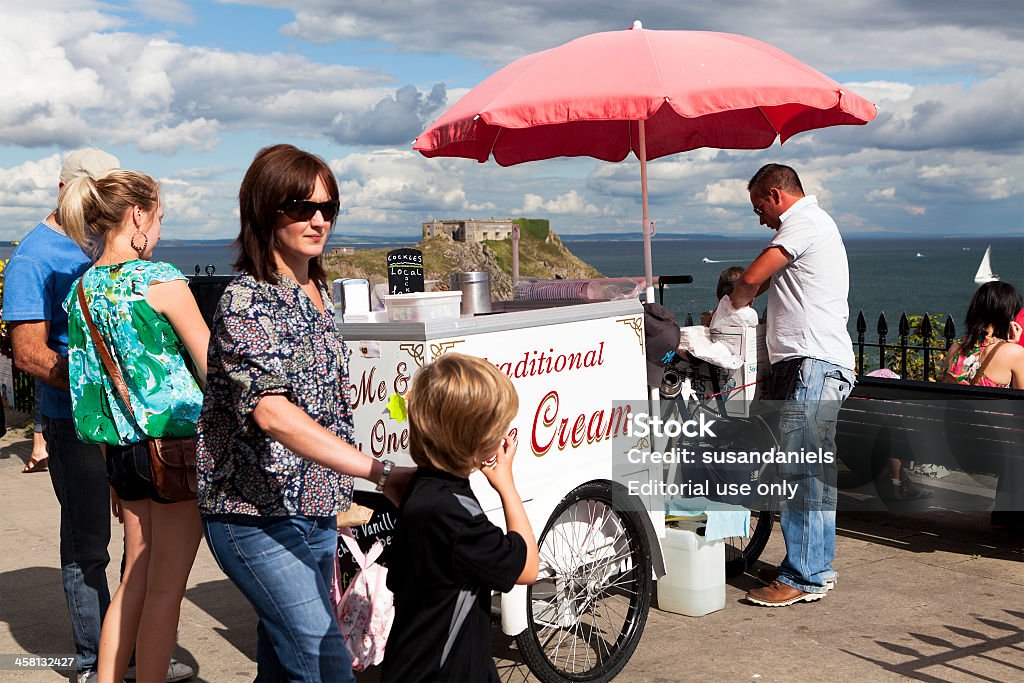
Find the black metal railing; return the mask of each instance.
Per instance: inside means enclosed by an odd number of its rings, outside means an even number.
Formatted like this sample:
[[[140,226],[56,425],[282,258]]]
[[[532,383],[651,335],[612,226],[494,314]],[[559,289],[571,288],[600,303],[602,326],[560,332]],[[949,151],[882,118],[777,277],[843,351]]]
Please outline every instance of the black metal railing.
[[[943,324],[939,315],[908,316],[905,312],[901,314],[896,341],[889,341],[889,328],[884,312],[879,314],[875,328],[877,342],[868,341],[868,325],[863,311],[859,311],[856,322],[856,339],[853,344],[857,373],[863,375],[878,369],[888,369],[903,378],[925,381],[938,381],[941,363],[956,337],[955,325],[951,316],[947,315]],[[691,326],[695,323],[692,313],[687,312],[683,326]],[[942,329],[941,335],[936,335],[936,328],[941,325]],[[765,319],[763,311],[760,318]]]
[[[212,326],[214,316],[221,296],[225,288],[236,275],[217,275],[215,266],[209,264],[205,268],[205,275],[201,275],[201,266],[195,265],[194,276],[189,277],[189,286],[197,302],[200,311],[208,326]]]
[[[861,310],[856,321],[857,339],[855,343],[858,374],[868,374],[868,362],[865,357],[866,349],[877,349],[878,369],[887,368],[905,378],[919,379],[923,381],[937,380],[941,362],[956,336],[955,327],[952,317],[947,314],[941,339],[934,335],[933,317],[926,312],[913,327],[906,313],[902,314],[899,323],[897,344],[887,343],[888,327],[884,312],[880,314],[876,325],[877,343],[866,342],[867,322]],[[888,349],[895,354],[891,357],[887,356]]]

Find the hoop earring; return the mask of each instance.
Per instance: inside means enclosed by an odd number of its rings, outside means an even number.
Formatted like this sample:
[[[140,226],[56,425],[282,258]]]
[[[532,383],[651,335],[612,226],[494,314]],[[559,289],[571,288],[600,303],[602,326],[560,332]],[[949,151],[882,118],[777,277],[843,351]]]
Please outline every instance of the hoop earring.
[[[137,230],[132,236],[130,242],[131,247],[136,251],[141,259],[148,246],[148,236],[140,230]],[[143,243],[140,247],[136,243],[136,237],[140,235],[143,237]]]

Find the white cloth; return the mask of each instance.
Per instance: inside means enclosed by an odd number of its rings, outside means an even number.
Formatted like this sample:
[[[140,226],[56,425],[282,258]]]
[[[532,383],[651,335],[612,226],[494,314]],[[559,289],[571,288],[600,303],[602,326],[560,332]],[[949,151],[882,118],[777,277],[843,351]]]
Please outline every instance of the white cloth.
[[[705,540],[710,541],[734,537],[749,537],[751,511],[747,508],[714,502],[702,497],[685,499],[675,498],[670,498],[665,501],[666,516],[689,518],[706,516]]]
[[[680,328],[680,340],[678,348],[680,353],[688,352],[694,356],[717,366],[729,369],[735,369],[743,365],[743,360],[740,356],[734,355],[727,345],[719,341],[711,341],[709,328],[700,325]]]
[[[723,327],[756,327],[758,323],[758,315],[751,306],[745,306],[737,310],[733,306],[730,295],[722,297],[715,311],[709,326],[712,331],[721,329]]]
[[[847,255],[838,229],[832,218],[819,207],[815,196],[807,194],[781,215],[781,226],[768,247],[783,247],[790,260],[789,264],[774,274],[768,292],[768,331],[766,339],[769,359],[772,364],[791,358],[808,357],[826,361],[852,370],[855,365],[851,339],[847,330],[849,278]]]

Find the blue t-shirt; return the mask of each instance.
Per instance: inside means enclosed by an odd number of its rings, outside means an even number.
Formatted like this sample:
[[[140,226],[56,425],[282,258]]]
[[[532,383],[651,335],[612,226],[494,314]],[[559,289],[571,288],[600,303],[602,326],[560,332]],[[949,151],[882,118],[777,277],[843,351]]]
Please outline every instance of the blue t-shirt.
[[[72,239],[41,222],[21,242],[12,255],[4,273],[4,283],[2,317],[5,322],[49,320],[48,348],[65,357],[68,353],[68,317],[63,305],[72,285],[89,267],[90,261]],[[41,412],[49,418],[72,418],[70,390],[60,390],[39,381],[36,386],[42,388]]]

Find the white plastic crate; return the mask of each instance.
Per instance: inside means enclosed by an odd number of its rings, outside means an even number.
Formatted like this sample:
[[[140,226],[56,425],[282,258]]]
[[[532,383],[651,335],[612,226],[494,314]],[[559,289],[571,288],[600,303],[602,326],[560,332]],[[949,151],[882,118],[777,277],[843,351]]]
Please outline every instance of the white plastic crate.
[[[765,341],[766,325],[762,323],[753,328],[737,327],[726,327],[711,332],[711,340],[721,342],[727,346],[734,355],[738,355],[744,361],[738,368],[731,370],[700,364],[689,372],[685,372],[687,364],[683,364],[685,375],[691,379],[693,389],[700,397],[714,393],[710,375],[712,369],[719,374],[720,390],[724,392],[726,413],[731,416],[749,417],[751,401],[760,398],[763,388],[763,383],[770,369]],[[712,403],[716,399],[707,399]]]
[[[452,292],[427,292],[387,295],[383,298],[388,315],[388,320],[392,322],[421,321],[452,318],[460,318],[462,291]]]

